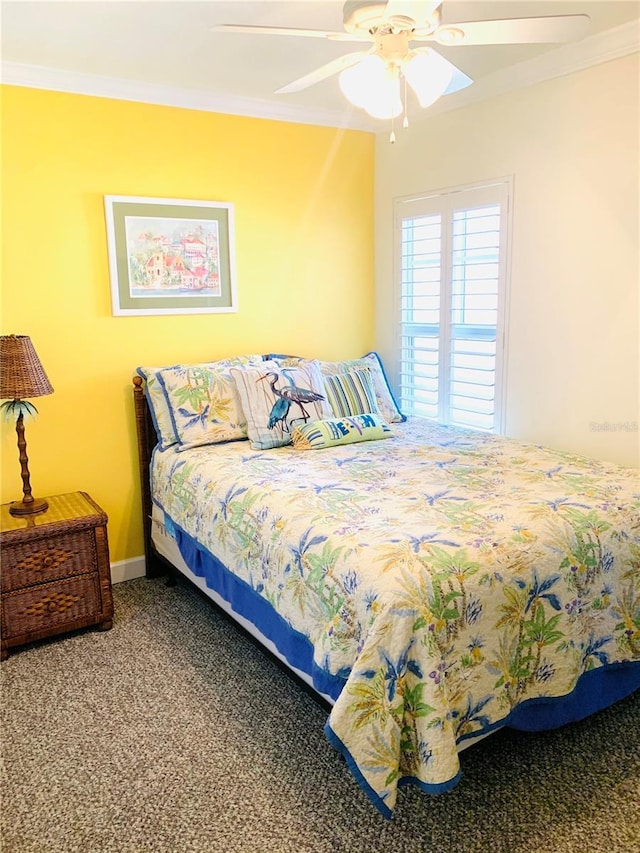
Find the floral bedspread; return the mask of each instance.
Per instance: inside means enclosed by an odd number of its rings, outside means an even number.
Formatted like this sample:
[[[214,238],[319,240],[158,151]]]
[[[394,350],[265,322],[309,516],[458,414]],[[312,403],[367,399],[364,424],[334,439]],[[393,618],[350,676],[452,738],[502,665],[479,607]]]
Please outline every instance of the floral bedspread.
[[[419,419],[393,425],[394,438],[315,451],[300,451],[289,447],[254,452],[246,441],[176,452],[155,452],[152,481],[153,498],[172,520],[271,603],[293,628],[307,636],[313,645],[315,662],[327,671],[349,675],[328,721],[328,734],[345,752],[357,778],[384,814],[393,812],[398,784],[411,780],[427,790],[443,790],[460,774],[456,743],[471,733],[493,727],[526,699],[568,695],[585,671],[623,661],[640,661],[640,481],[639,472],[491,435],[440,427]]]

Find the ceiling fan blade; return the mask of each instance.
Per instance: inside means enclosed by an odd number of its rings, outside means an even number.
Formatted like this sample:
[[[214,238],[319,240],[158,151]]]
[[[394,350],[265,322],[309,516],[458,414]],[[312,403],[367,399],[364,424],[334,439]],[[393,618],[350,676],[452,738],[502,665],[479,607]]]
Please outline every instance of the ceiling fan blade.
[[[250,34],[259,34],[278,35],[320,38],[341,41],[365,41],[370,40],[368,34],[361,35],[342,32],[334,32],[317,30],[290,28],[246,25],[238,24],[221,24],[210,27],[211,31],[224,32],[232,32]]]
[[[442,0],[388,0],[383,16],[385,20],[398,16],[410,18],[419,25],[429,21],[435,12],[442,4]]]
[[[434,35],[434,40],[443,46],[456,45],[478,45],[495,44],[562,43],[581,38],[587,33],[590,20],[588,15],[565,15],[515,19],[493,20],[455,23],[439,26]]]
[[[432,48],[425,47],[423,48],[415,48],[412,52],[417,54],[421,53],[430,54],[441,64],[447,67],[451,72],[451,79],[443,95],[450,94],[467,87],[473,83],[473,80],[460,69]]]
[[[300,91],[323,80],[332,75],[354,65],[370,53],[370,51],[359,51],[344,55],[320,67],[306,75],[276,90],[276,94],[286,94]]]

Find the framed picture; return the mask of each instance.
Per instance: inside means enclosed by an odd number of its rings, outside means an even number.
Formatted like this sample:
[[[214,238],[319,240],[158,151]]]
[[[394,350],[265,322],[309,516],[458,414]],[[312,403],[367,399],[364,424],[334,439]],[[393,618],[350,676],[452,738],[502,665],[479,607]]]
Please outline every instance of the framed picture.
[[[105,196],[106,217],[113,315],[147,315],[233,312],[237,310],[235,287],[233,205],[219,202],[120,196]]]

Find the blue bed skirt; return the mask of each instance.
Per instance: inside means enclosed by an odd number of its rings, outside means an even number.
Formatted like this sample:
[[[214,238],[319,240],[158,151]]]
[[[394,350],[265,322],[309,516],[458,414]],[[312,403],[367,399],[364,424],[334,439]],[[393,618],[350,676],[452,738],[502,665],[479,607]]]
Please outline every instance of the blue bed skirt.
[[[272,642],[290,665],[309,675],[316,690],[336,700],[348,678],[348,672],[333,674],[314,663],[312,645],[307,637],[293,629],[273,608],[270,603],[244,581],[232,573],[214,556],[200,545],[165,514],[165,525],[168,533],[175,537],[182,557],[195,575],[204,578],[207,585],[229,603],[233,610],[256,626],[261,633]],[[586,672],[579,680],[574,690],[566,696],[537,698],[524,701],[497,725],[525,731],[541,731],[556,728],[582,719],[617,702],[640,688],[640,661],[605,665]],[[475,731],[469,737],[477,737],[481,732]]]
[[[175,538],[182,557],[195,575],[204,579],[207,586],[223,598],[235,612],[253,624],[265,638],[271,641],[290,666],[307,674],[318,693],[337,699],[347,680],[348,670],[334,675],[314,662],[312,645],[308,638],[291,627],[257,591],[231,572],[214,556],[164,514],[166,531]],[[640,687],[640,661],[605,665],[583,673],[572,693],[559,697],[541,697],[523,701],[505,718],[485,728],[461,737],[460,741],[477,738],[498,728],[506,727],[529,732],[549,730],[581,720],[628,696]],[[326,722],[325,733],[329,741],[344,757],[357,782],[384,817],[391,818],[393,813],[367,782],[346,747]],[[429,794],[445,793],[457,785],[461,777],[460,771],[455,777],[441,784],[431,785],[412,777],[403,777],[399,782],[400,786],[412,784]]]
[[[263,636],[271,641],[290,666],[305,673],[311,678],[315,690],[336,700],[344,686],[348,673],[333,675],[316,664],[313,659],[313,648],[307,637],[294,629],[273,609],[272,605],[247,583],[232,573],[214,556],[200,545],[165,514],[165,526],[168,533],[174,537],[184,560],[195,575],[204,579],[207,586],[227,601],[235,612],[256,626]]]

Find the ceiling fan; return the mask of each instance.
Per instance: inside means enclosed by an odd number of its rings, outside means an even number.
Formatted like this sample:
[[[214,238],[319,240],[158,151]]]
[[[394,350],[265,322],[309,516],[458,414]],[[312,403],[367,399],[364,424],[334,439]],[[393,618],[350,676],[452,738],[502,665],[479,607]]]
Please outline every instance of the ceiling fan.
[[[340,72],[339,85],[350,102],[377,118],[392,118],[402,113],[403,107],[400,91],[400,78],[405,80],[405,110],[406,106],[406,82],[413,89],[421,106],[426,107],[443,95],[460,90],[474,81],[430,46],[412,46],[412,42],[451,46],[544,43],[563,43],[583,37],[589,28],[589,16],[582,14],[464,22],[441,24],[442,0],[389,0],[383,3],[372,0],[346,0],[343,11],[344,32],[235,24],[213,26],[214,31],[321,38],[340,41],[373,43],[368,49],[345,54],[277,90],[277,94],[296,93]]]

